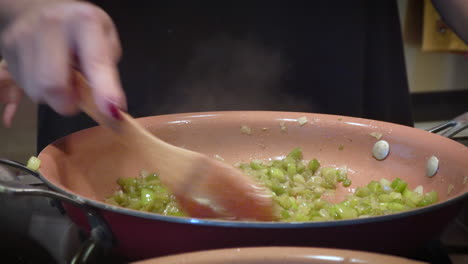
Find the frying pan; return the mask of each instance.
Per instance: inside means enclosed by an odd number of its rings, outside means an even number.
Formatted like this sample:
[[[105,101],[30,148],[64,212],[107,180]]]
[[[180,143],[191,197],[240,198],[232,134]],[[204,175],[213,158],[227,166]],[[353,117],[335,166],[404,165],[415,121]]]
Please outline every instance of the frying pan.
[[[221,249],[178,254],[169,256],[149,259],[132,263],[133,264],[181,264],[185,263],[198,264],[217,264],[221,263],[238,264],[282,264],[286,263],[293,264],[353,264],[357,263],[388,264],[429,264],[425,262],[416,261],[400,257],[374,253],[364,252],[354,250],[334,249],[306,247],[251,247],[247,248]]]
[[[410,254],[438,236],[444,228],[457,214],[467,196],[468,186],[468,148],[446,137],[411,127],[373,120],[352,117],[311,113],[256,111],[227,111],[174,114],[148,117],[137,119],[151,131],[169,143],[212,156],[221,157],[230,164],[252,160],[282,157],[295,147],[302,147],[304,159],[318,158],[322,165],[347,165],[349,172],[348,176],[353,182],[351,189],[337,188],[336,199],[340,199],[353,188],[367,184],[372,180],[402,178],[413,188],[421,184],[425,191],[436,190],[439,195],[439,202],[426,207],[390,215],[328,222],[298,222],[294,223],[264,222],[244,222],[164,216],[118,207],[104,203],[103,199],[115,191],[118,177],[136,177],[146,165],[139,156],[119,143],[110,132],[101,127],[94,127],[71,134],[47,146],[39,155],[42,162],[39,173],[29,172],[38,176],[51,189],[44,191],[10,182],[2,182],[1,193],[44,195],[61,200],[69,218],[84,230],[90,232],[90,238],[83,248],[80,259],[97,247],[111,249],[129,260],[140,260],[158,256],[209,249],[256,246],[305,246],[343,248],[399,255]],[[389,156],[382,160],[377,160],[372,155],[372,148],[376,142],[375,133],[379,133],[390,145]],[[453,121],[435,128],[433,132],[452,127],[445,135],[452,135],[466,127],[466,122]],[[440,162],[434,177],[425,176],[428,158],[435,155]],[[250,128],[250,133],[241,132],[241,125]],[[23,167],[17,163],[2,161],[17,167]],[[304,117],[308,120],[305,124],[299,122]],[[467,120],[467,113],[459,119]]]

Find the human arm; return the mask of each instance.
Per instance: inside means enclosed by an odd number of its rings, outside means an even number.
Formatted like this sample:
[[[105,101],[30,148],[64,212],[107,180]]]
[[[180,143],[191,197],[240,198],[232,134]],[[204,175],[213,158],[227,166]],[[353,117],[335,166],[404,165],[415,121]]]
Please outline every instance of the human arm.
[[[80,1],[68,0],[0,0],[0,51],[7,63],[9,72],[20,88],[34,101],[40,103],[46,103],[59,114],[66,115],[76,114],[79,110],[78,103],[79,93],[71,82],[71,69],[76,68],[82,72],[89,82],[96,104],[101,111],[110,117],[115,108],[126,109],[125,95],[121,87],[117,67],[121,51],[117,32],[111,19],[103,10],[92,4]]]

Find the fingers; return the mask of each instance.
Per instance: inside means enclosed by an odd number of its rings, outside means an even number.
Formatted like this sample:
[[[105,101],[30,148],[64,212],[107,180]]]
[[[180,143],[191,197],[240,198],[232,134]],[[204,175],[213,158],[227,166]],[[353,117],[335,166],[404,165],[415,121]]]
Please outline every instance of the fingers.
[[[117,61],[120,56],[120,46],[113,24],[107,16],[104,16],[99,19],[103,19],[102,23],[97,23],[93,19],[81,20],[76,31],[77,54],[79,59],[81,70],[85,76],[92,90],[93,96],[98,109],[109,117],[115,118],[115,107],[126,110],[126,99],[121,85],[117,68]],[[111,31],[106,32],[106,28]]]
[[[4,60],[0,60],[0,81],[1,83],[10,82],[12,81],[12,77],[8,70],[6,63]]]
[[[13,119],[19,104],[17,103],[10,103],[6,105],[3,112],[3,122],[5,126],[5,127],[10,128],[12,124]]]
[[[2,50],[8,62],[10,71],[17,83],[28,95],[32,100],[38,103],[46,103],[54,110],[58,113],[64,115],[70,115],[78,112],[77,103],[77,97],[73,95],[72,88],[68,81],[70,53],[69,45],[66,36],[64,18],[60,12],[42,11],[36,11],[39,14],[27,16],[15,23],[7,30],[2,39]]]
[[[113,54],[114,62],[118,62],[119,61],[122,54],[122,50],[119,37],[115,27],[112,21],[110,21],[111,25],[110,29],[109,27],[108,37],[110,42],[111,50]]]
[[[22,97],[22,91],[17,87],[15,82],[12,79],[10,74],[7,69],[6,64],[2,61],[0,64],[0,103],[5,103],[6,105],[3,112],[3,122],[6,127],[11,127],[12,121],[17,109]]]
[[[19,85],[32,100],[38,103],[46,103],[59,114],[66,115],[76,114],[79,110],[79,93],[78,88],[73,86],[70,76],[73,68],[79,68],[84,74],[92,89],[93,96],[98,107],[103,113],[112,116],[112,109],[126,109],[126,99],[120,83],[117,65],[121,52],[120,42],[113,22],[105,12],[91,4],[83,2],[64,2],[35,9],[11,25],[3,35],[0,44],[2,51],[10,66],[10,71]],[[8,112],[10,113],[16,108],[8,106]]]
[[[31,73],[30,77],[26,82],[35,88],[30,88],[41,92],[40,98],[58,113],[62,115],[70,115],[75,114],[80,111],[77,105],[79,99],[75,90],[70,81],[70,51],[68,42],[64,34],[63,25],[56,23],[50,23],[48,27],[41,32],[41,37],[36,39],[35,47],[39,51],[34,54],[35,59],[27,58],[21,58],[24,66],[24,72]]]

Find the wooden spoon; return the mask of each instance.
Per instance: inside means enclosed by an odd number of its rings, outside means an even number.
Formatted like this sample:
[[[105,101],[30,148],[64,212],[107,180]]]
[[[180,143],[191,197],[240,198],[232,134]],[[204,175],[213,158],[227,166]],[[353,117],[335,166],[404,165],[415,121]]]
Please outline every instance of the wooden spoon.
[[[91,94],[91,90],[83,76],[79,72],[75,72],[75,80],[80,92],[81,109],[101,125],[108,128],[129,148],[137,149],[143,159],[148,159],[148,164],[152,164],[152,168],[143,169],[157,172],[162,182],[176,197],[183,210],[193,217],[267,221],[274,220],[272,199],[265,189],[252,180],[249,176],[243,174],[238,169],[201,154],[169,144],[158,138],[143,127],[133,118],[128,114],[119,110],[122,120],[115,120],[103,115],[95,104]]]

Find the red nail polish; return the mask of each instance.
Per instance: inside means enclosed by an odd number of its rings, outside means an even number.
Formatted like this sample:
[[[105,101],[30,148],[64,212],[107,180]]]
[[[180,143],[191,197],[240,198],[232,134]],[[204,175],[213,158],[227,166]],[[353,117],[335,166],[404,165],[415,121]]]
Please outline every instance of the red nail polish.
[[[120,114],[119,110],[116,106],[115,104],[111,103],[109,103],[108,108],[113,118],[115,118],[117,120],[121,120],[122,118],[121,114]]]

